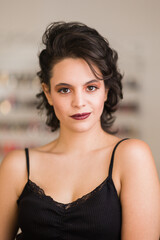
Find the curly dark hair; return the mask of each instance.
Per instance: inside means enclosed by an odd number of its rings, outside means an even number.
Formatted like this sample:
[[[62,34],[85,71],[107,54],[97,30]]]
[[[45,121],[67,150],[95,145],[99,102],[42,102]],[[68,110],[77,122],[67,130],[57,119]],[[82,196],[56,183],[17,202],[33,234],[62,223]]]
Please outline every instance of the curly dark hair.
[[[112,132],[111,127],[115,121],[115,117],[111,114],[117,110],[119,100],[123,98],[122,89],[122,76],[117,66],[118,55],[116,51],[109,46],[108,40],[99,34],[95,29],[91,28],[84,24],[79,22],[67,22],[61,21],[52,23],[48,26],[42,38],[42,41],[45,46],[45,48],[40,52],[39,57],[40,71],[36,73],[39,77],[41,82],[47,84],[50,91],[50,79],[52,76],[52,70],[54,65],[60,61],[64,59],[69,57],[74,58],[81,58],[85,60],[96,77],[101,80],[104,80],[105,87],[109,89],[107,101],[105,101],[104,106],[103,112],[101,116],[101,125],[103,130],[109,133],[113,134],[117,133],[117,130]],[[60,123],[54,112],[53,106],[50,106],[44,93],[42,89],[41,92],[36,95],[40,100],[37,107],[40,111],[46,109],[47,117],[46,124],[51,127],[51,131],[55,131],[60,127]],[[103,77],[99,76],[93,67],[93,64],[97,66],[101,73]]]

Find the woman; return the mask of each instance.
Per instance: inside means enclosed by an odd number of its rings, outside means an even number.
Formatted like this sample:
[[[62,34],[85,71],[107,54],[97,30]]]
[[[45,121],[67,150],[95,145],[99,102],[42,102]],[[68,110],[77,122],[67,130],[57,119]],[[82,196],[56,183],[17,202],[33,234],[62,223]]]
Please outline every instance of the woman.
[[[114,121],[112,114],[117,108],[118,103],[122,96],[122,86],[121,82],[122,76],[117,69],[117,53],[110,47],[108,42],[96,30],[77,22],[59,22],[49,25],[43,37],[44,48],[39,55],[40,67],[38,74],[41,81],[42,91],[37,95],[41,100],[38,109],[46,109],[47,124],[54,131],[59,129],[59,137],[46,145],[34,148],[13,151],[4,158],[0,170],[0,227],[0,240],[13,240],[20,226],[22,232],[17,235],[17,239],[29,240],[66,239],[72,240],[93,239],[101,240],[105,239],[112,240],[159,240],[159,227],[160,197],[158,176],[150,148],[145,142],[137,139],[121,139],[115,136],[111,128]]]

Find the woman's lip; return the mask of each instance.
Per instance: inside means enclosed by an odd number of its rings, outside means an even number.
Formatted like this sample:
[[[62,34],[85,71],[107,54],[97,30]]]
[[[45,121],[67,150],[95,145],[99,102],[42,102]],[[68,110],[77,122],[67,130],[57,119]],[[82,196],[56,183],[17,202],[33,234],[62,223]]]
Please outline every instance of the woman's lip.
[[[91,113],[89,112],[87,113],[80,113],[72,115],[71,117],[79,117],[83,116],[88,115]]]
[[[82,120],[88,118],[91,113],[85,113],[81,114],[76,114],[71,116],[73,119],[78,120]]]

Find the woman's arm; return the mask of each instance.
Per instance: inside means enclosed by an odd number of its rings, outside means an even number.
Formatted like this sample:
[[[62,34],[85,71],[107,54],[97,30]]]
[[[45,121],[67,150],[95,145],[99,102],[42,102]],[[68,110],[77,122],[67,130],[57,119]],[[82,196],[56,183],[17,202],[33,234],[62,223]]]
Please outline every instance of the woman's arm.
[[[160,235],[160,188],[158,176],[157,172],[151,151],[148,145],[144,142],[140,140],[136,139],[130,139],[129,141],[125,141],[119,148],[119,153],[121,161],[121,189],[120,198],[122,206],[122,240],[158,240]]]
[[[0,166],[0,239],[3,240],[13,240],[18,230],[17,219],[18,211],[17,202],[19,192],[22,187],[22,184],[25,178],[21,176],[24,174],[24,167],[25,162],[24,155],[23,151],[14,151],[10,153],[3,159],[3,160]]]

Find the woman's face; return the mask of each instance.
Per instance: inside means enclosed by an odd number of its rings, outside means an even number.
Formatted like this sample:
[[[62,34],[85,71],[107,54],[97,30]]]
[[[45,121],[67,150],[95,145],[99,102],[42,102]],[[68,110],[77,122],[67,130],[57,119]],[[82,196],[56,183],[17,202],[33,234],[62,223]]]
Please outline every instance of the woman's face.
[[[104,81],[97,79],[86,62],[80,58],[67,58],[54,65],[52,72],[52,76],[50,82],[51,87],[49,92],[47,87],[44,83],[42,86],[48,100],[49,104],[53,106],[55,113],[60,122],[60,128],[66,128],[70,130],[75,131],[81,132],[86,131],[95,126],[100,124],[100,118],[103,111],[104,103],[106,101],[107,97],[108,90],[105,89]],[[88,115],[73,118],[74,114],[88,113]],[[99,69],[93,65],[94,68],[98,74],[101,74]]]

